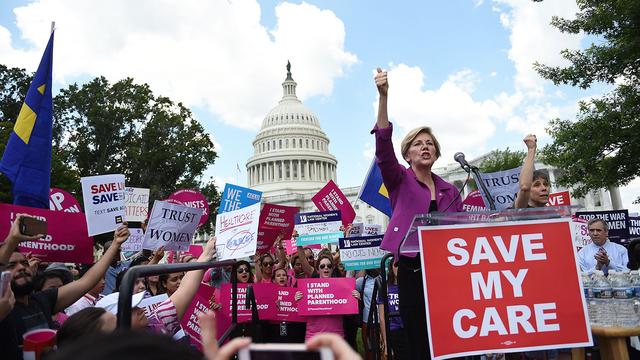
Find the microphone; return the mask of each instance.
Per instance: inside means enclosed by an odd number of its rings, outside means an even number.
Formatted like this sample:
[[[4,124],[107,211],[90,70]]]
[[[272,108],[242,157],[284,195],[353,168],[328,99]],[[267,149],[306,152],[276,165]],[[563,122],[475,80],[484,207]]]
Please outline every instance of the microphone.
[[[471,168],[471,167],[467,161],[466,162],[465,155],[461,152],[457,152],[454,156],[454,160],[460,164],[464,171],[469,172]]]

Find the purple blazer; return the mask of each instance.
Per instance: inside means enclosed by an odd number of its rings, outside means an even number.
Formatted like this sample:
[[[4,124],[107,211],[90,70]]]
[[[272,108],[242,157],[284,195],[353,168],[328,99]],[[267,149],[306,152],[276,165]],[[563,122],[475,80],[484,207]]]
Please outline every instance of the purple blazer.
[[[431,197],[431,191],[425,184],[419,181],[411,168],[407,168],[399,163],[395,154],[392,142],[393,125],[380,130],[376,125],[371,132],[375,134],[376,142],[376,161],[381,170],[383,181],[388,191],[393,212],[380,248],[392,252],[395,256],[396,262],[399,258],[398,247],[409,229],[414,216],[418,214],[428,213]],[[432,173],[435,187],[437,207],[440,212],[449,207],[446,212],[462,212],[462,201],[457,188],[436,175]]]

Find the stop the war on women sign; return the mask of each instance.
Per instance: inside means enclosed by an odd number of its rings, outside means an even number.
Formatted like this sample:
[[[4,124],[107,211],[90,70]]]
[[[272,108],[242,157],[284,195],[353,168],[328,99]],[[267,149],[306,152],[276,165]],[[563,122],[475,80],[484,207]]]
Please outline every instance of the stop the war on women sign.
[[[201,217],[203,213],[203,209],[195,208],[156,200],[154,204],[144,238],[143,245],[143,249],[156,249],[162,246],[169,251],[184,251],[188,250]]]
[[[422,276],[426,302],[427,321],[432,358],[439,359],[476,355],[491,352],[512,352],[589,346],[593,343],[576,260],[576,252],[571,233],[570,218],[511,222],[419,227],[420,255],[423,269]]]
[[[85,212],[89,236],[107,233],[116,230],[118,226],[124,222],[125,214],[125,176],[118,174],[112,174],[108,175],[101,175],[81,178]]]

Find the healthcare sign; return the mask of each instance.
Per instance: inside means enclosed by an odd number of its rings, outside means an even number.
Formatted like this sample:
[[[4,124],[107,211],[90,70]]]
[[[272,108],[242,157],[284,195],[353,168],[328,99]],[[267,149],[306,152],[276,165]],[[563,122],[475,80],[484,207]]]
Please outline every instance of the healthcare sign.
[[[428,330],[432,358],[442,359],[500,352],[513,352],[591,346],[592,339],[573,241],[569,218],[512,222],[419,227],[420,255],[423,271],[423,284],[425,291]]]
[[[86,177],[81,178],[86,219],[88,230],[90,236],[111,232],[116,230],[120,224],[124,223],[125,211],[124,193],[125,189],[125,175],[111,174],[113,175],[105,175]]]
[[[216,220],[216,225],[215,234],[217,238],[216,245],[217,256],[219,260],[237,259],[254,255],[257,248],[258,228],[260,212],[260,204],[259,202],[252,205],[232,211],[218,214]]]

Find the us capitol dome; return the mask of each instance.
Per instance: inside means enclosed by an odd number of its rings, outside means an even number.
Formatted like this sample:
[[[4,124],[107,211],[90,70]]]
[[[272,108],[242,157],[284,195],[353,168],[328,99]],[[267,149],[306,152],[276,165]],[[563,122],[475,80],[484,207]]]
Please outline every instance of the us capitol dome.
[[[329,151],[329,139],[321,127],[317,116],[304,105],[296,96],[296,83],[292,77],[290,63],[287,63],[287,77],[282,84],[283,90],[282,100],[265,116],[260,130],[253,141],[254,155],[248,159],[246,165],[249,187],[263,192],[264,202],[285,205],[298,206],[304,209],[310,206],[308,199],[327,183],[330,179],[336,182],[337,159]]]

